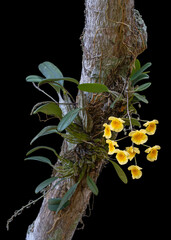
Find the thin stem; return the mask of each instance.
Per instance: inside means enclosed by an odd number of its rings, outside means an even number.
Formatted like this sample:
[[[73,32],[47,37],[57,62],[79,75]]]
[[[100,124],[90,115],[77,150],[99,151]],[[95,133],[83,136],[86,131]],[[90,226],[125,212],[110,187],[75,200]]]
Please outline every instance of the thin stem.
[[[59,103],[52,97],[44,91],[41,89],[33,82],[33,86],[38,90],[43,93],[53,101],[57,104]]]
[[[147,122],[149,120],[144,120],[140,119],[132,118],[133,119],[144,122]]]
[[[130,126],[132,132],[133,130],[133,126],[132,125],[131,118],[129,110],[129,89],[127,92],[127,114],[129,118]]]
[[[137,167],[137,162],[136,157],[135,155],[135,164]]]
[[[65,89],[66,95],[67,93],[75,104],[75,100],[71,94]]]
[[[76,105],[77,103],[75,101],[69,92],[66,90],[66,92],[72,99],[73,100],[74,100],[74,102],[72,103],[59,103],[52,97],[43,90],[38,87],[34,82],[33,85],[37,90],[38,90],[43,93],[47,96],[58,105]]]
[[[146,147],[150,148],[152,147],[144,144],[141,144]]]
[[[116,142],[119,141],[120,141],[129,137],[130,136],[125,136],[125,137],[115,140]]]

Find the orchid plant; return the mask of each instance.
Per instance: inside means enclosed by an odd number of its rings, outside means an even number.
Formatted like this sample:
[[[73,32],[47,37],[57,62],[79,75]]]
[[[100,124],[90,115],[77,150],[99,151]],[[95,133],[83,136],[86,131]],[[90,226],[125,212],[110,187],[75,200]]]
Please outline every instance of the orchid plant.
[[[75,162],[71,161],[66,156],[62,156],[56,152],[56,150],[48,146],[38,146],[31,149],[26,155],[25,161],[31,160],[38,161],[47,164],[58,174],[46,180],[39,184],[35,190],[35,194],[42,193],[42,196],[36,200],[30,202],[24,207],[15,213],[7,222],[7,228],[14,217],[21,213],[24,208],[27,208],[45,196],[49,191],[47,187],[53,184],[54,187],[59,184],[67,178],[73,178],[75,183],[62,198],[49,199],[48,206],[49,210],[56,212],[56,214],[70,204],[70,199],[84,177],[87,181],[87,185],[94,194],[98,195],[99,191],[96,184],[90,175],[91,170],[95,168],[97,162],[101,160],[112,163],[117,174],[124,183],[128,183],[128,178],[121,166],[131,163],[128,169],[131,173],[133,179],[138,179],[142,177],[142,169],[137,162],[137,155],[140,155],[140,146],[145,147],[145,153],[147,153],[147,160],[153,162],[157,160],[158,156],[158,151],[162,148],[158,145],[151,146],[145,145],[150,135],[154,135],[157,128],[158,120],[147,121],[141,120],[135,105],[139,106],[141,102],[148,104],[147,96],[139,94],[151,86],[151,82],[139,84],[141,81],[150,78],[146,70],[151,66],[151,62],[141,66],[140,62],[137,58],[133,65],[131,75],[125,81],[124,87],[121,93],[110,90],[105,84],[97,83],[88,83],[80,84],[76,79],[68,77],[64,77],[61,71],[53,64],[49,62],[44,62],[39,65],[39,69],[43,76],[32,75],[27,77],[26,81],[32,83],[35,88],[47,96],[51,100],[35,104],[33,108],[31,114],[38,114],[40,120],[42,114],[47,116],[47,120],[53,118],[59,120],[58,125],[52,125],[44,127],[33,139],[31,145],[41,137],[51,134],[57,134],[64,138],[68,143],[75,144],[86,147],[88,154]],[[91,103],[101,97],[109,98],[108,107],[112,112],[119,103],[121,107],[119,111],[121,116],[110,116],[105,122],[101,122],[100,131],[93,135],[83,129],[80,114],[82,111],[87,110],[87,106],[83,106],[79,107],[77,103],[69,92],[63,85],[67,81],[76,84],[79,90],[84,93],[88,93],[92,94]],[[60,164],[53,164],[49,158],[43,156],[31,155],[42,149],[50,151],[56,156]],[[56,100],[40,87],[45,84],[49,84],[57,93],[59,101]],[[120,141],[126,138],[130,139],[131,143],[123,149],[119,149]],[[117,138],[121,131],[126,135],[121,138]],[[144,128],[140,127],[142,122]]]

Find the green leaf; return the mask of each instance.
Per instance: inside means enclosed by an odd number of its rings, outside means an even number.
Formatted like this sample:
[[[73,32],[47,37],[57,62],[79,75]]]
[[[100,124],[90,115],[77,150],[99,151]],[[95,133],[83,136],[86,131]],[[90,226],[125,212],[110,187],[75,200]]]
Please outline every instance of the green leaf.
[[[130,77],[131,77],[141,68],[141,64],[139,60],[137,59],[136,58],[135,62],[132,72]]]
[[[150,62],[149,62],[147,63],[143,66],[134,74],[132,76],[130,79],[130,81],[133,81],[138,77],[148,68],[153,64]]]
[[[82,182],[81,181],[85,175],[87,170],[87,166],[88,168],[87,164],[83,164],[85,165],[81,166],[81,171],[79,175],[79,179],[78,182]]]
[[[57,126],[48,126],[44,128],[33,138],[33,139],[30,144],[31,144],[35,141],[40,137],[54,133],[57,133]]]
[[[151,86],[151,82],[149,82],[144,84],[143,84],[139,86],[139,87],[135,89],[136,92],[143,91]]]
[[[79,108],[72,110],[65,115],[61,120],[58,125],[57,129],[60,133],[61,132],[67,128],[74,120],[77,116],[79,112],[81,109],[82,108]]]
[[[49,164],[51,167],[52,165],[51,161],[47,158],[42,156],[33,156],[31,157],[26,158],[23,160],[27,161],[30,160],[37,161]]]
[[[141,123],[136,119],[135,118],[131,118],[131,122],[133,126],[136,126],[141,127]],[[125,121],[124,125],[130,126],[130,122],[128,118],[123,118],[124,122]]]
[[[49,185],[53,182],[59,178],[57,177],[54,177],[47,179],[41,183],[39,184],[35,190],[35,192],[36,194],[40,192]]]
[[[68,91],[58,82],[52,82],[54,83],[49,82],[50,85],[55,89],[58,94],[60,93],[60,91],[61,89],[64,93]]]
[[[55,103],[54,102],[51,102],[47,103],[43,105],[42,105],[36,109],[33,113],[34,114],[36,114],[40,112],[45,114],[48,115],[54,116],[60,119],[62,118],[62,111],[59,106]]]
[[[38,66],[38,67],[40,71],[46,78],[47,79],[62,78],[63,78],[63,74],[62,73],[53,63],[47,61],[42,63]],[[60,89],[58,85],[54,83],[50,83],[50,84],[59,94],[60,90]],[[64,83],[64,81],[63,80],[62,80],[58,82],[62,87]]]
[[[90,190],[97,196],[99,193],[99,191],[96,184],[90,176],[87,176],[87,183]]]
[[[136,79],[132,81],[132,86],[134,86],[140,81],[145,79],[149,79],[149,75],[145,73],[143,73],[139,75]]]
[[[93,83],[84,83],[86,84],[82,84],[78,85],[78,89],[82,91],[94,93],[96,93],[109,92],[109,90],[107,86],[103,84]]]
[[[61,77],[61,78],[47,79],[44,80],[39,83],[39,86],[43,85],[41,84],[51,83],[58,82],[62,80],[63,81],[73,82],[74,83],[78,85],[79,83],[76,79],[68,77]]]
[[[126,175],[120,166],[116,163],[111,160],[108,160],[111,162],[115,169],[117,174],[122,181],[126,184],[128,183],[128,180]]]
[[[78,185],[78,183],[77,183],[73,185],[67,192],[62,199],[56,211],[56,214],[61,210],[70,199],[73,195],[75,192]]]
[[[53,198],[48,200],[48,204],[53,205],[59,205],[61,201],[62,198]]]
[[[42,146],[38,146],[32,149],[28,152],[27,152],[26,156],[27,156],[33,153],[38,150],[42,149],[46,149],[52,151],[57,157],[58,155],[55,149],[51,148],[52,147]]]
[[[60,204],[61,200],[61,198],[51,198],[53,199],[49,199],[48,204],[48,209],[51,211],[55,211],[56,212]],[[64,209],[65,208],[70,204],[70,203],[69,199],[63,206],[60,210]]]
[[[45,79],[41,77],[36,75],[29,75],[31,76],[26,77],[26,81],[29,82],[39,83],[40,82]]]
[[[137,93],[132,94],[139,100],[147,104],[148,104],[148,101],[144,95],[141,95]]]
[[[39,65],[38,67],[40,71],[47,79],[50,78],[59,78],[63,77],[63,75],[61,71],[52,63],[48,61],[46,61],[40,64]]]

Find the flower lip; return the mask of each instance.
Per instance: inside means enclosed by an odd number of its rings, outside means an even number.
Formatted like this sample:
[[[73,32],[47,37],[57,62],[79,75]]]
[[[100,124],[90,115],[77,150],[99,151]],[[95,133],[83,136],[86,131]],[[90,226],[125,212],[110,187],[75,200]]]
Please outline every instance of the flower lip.
[[[130,161],[134,158],[136,154],[140,154],[140,150],[137,148],[132,146],[130,147],[126,147],[126,150],[129,154],[128,158]]]
[[[125,123],[125,121],[120,118],[112,117],[112,116],[107,119],[111,121],[110,126],[112,131],[119,132],[121,132],[122,131],[124,127],[123,123]]]
[[[128,170],[131,171],[132,177],[134,179],[138,179],[142,177],[142,170],[141,172],[142,168],[136,165],[130,165],[132,166],[128,167]]]
[[[129,153],[127,151],[118,149],[114,149],[116,150],[113,152],[117,153],[116,156],[116,158],[120,165],[123,165],[127,163],[128,161]]]
[[[107,139],[111,138],[112,134],[111,132],[111,128],[110,125],[109,125],[105,123],[105,124],[102,125],[105,127],[104,132],[103,138],[104,137]]]
[[[146,131],[148,135],[154,135],[156,131],[157,127],[156,128],[156,124],[159,124],[159,121],[157,120],[153,120],[151,121],[147,121],[143,126],[147,127],[146,128]]]
[[[106,143],[110,144],[109,145],[109,149],[108,153],[109,155],[113,155],[115,151],[115,146],[118,147],[119,147],[119,146],[116,141],[110,140],[106,140]]]
[[[147,143],[148,137],[146,134],[146,130],[144,129],[139,130],[133,131],[129,133],[129,136],[132,137],[131,139],[133,143],[138,144],[136,145],[144,144],[146,141]]]
[[[147,158],[147,160],[153,162],[157,160],[158,156],[158,150],[159,150],[162,148],[158,145],[153,146],[155,147],[150,147],[144,151],[147,153],[148,153]]]

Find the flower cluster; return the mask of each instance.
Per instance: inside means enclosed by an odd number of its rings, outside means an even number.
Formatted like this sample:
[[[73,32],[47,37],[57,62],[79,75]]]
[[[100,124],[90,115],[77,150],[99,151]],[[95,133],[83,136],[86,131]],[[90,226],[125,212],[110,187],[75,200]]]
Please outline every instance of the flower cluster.
[[[143,144],[148,141],[148,135],[154,135],[156,131],[157,125],[159,123],[158,120],[148,121],[146,121],[144,125],[145,129],[135,130],[134,132],[133,128],[127,137],[131,137],[132,145],[122,150],[119,149],[118,141],[122,139],[116,140],[111,140],[112,136],[112,132],[116,132],[117,133],[121,132],[124,128],[124,124],[125,122],[123,119],[111,116],[108,120],[110,121],[110,124],[105,123],[103,126],[104,126],[104,133],[103,137],[107,138],[106,139],[106,143],[108,144],[109,151],[108,149],[108,154],[111,155],[116,154],[116,159],[120,165],[124,165],[128,163],[128,161],[133,161],[131,160],[135,159],[135,164],[128,167],[128,170],[131,171],[132,177],[133,179],[137,179],[141,178],[142,174],[142,169],[141,167],[137,165],[136,155],[141,153],[140,152],[139,148],[134,146],[135,144],[138,145],[142,145],[146,147],[145,153],[147,153],[147,160],[151,162],[153,162],[157,160],[158,156],[158,152],[161,148],[160,146],[156,145],[152,147]]]

